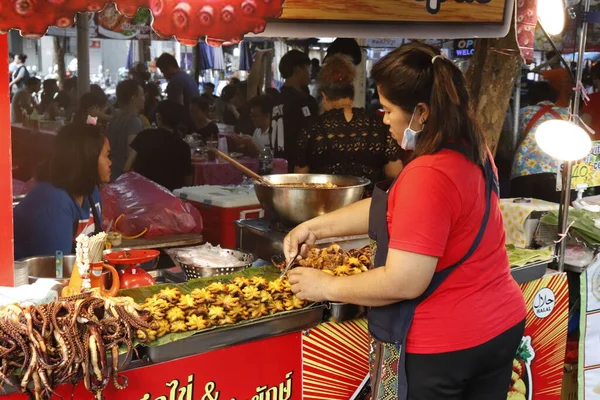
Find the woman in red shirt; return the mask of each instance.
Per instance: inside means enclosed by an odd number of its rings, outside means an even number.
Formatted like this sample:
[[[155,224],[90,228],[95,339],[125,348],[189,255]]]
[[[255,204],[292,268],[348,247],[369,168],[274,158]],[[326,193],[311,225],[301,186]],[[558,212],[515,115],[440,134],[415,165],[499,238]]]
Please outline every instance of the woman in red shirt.
[[[369,306],[369,330],[373,337],[372,370],[373,399],[396,398],[403,400],[454,399],[505,400],[510,383],[513,360],[524,331],[526,310],[521,291],[511,276],[505,246],[505,233],[498,201],[496,172],[482,135],[470,111],[470,101],[463,74],[451,61],[441,56],[438,49],[421,43],[411,43],[396,50],[378,62],[372,70],[385,112],[384,123],[390,127],[391,134],[405,150],[414,150],[414,156],[395,182],[377,184],[374,197],[301,224],[286,237],[284,247],[288,258],[295,256],[299,246],[313,245],[317,239],[368,233],[376,242],[374,270],[352,277],[333,277],[315,269],[297,268],[288,273],[293,291],[302,299],[317,301],[337,301]]]

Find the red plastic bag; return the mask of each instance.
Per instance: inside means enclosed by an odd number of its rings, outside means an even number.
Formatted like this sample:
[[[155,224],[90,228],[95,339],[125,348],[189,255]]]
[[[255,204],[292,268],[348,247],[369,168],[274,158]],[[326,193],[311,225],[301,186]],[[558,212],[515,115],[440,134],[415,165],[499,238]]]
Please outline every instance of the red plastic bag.
[[[148,229],[144,237],[151,238],[173,234],[202,233],[202,219],[199,212],[194,207],[175,196],[171,192],[159,185],[134,172],[130,172],[119,177],[116,182],[104,186],[101,190],[103,205],[103,226],[105,230],[112,221],[113,223],[112,230],[120,232],[126,236],[135,236]],[[113,225],[120,215],[125,215],[118,222],[118,226]]]

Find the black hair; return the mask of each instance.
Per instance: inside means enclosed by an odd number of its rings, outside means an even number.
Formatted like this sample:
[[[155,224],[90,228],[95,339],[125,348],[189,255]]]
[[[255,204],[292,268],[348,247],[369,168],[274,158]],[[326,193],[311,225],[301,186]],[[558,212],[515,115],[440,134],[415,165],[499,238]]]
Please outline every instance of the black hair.
[[[590,75],[592,79],[596,80],[600,80],[600,62],[596,62],[590,69]]]
[[[270,97],[275,101],[279,98],[280,94],[280,92],[275,88],[266,88],[265,91],[265,95],[269,96]]]
[[[73,121],[76,122],[86,123],[89,113],[92,108],[97,107],[102,108],[105,104],[102,99],[98,98],[94,93],[88,92],[83,94],[79,102],[79,107],[73,118]]]
[[[206,99],[203,97],[196,97],[191,99],[190,104],[195,106],[205,113],[208,113],[210,108],[210,102]]]
[[[41,79],[40,79],[36,77],[29,77],[27,81],[27,87],[33,87],[37,85],[41,85]]]
[[[343,54],[351,57],[352,61],[354,65],[359,65],[362,60],[362,52],[360,47],[355,39],[349,38],[338,38],[334,40],[328,48],[326,56],[324,62],[325,62],[328,57],[338,54]]]
[[[308,66],[312,63],[309,58],[304,52],[297,50],[291,50],[284,55],[281,60],[279,64],[279,70],[283,79],[291,78],[294,74],[294,72],[297,67]]]
[[[420,103],[428,105],[429,115],[417,140],[414,157],[437,153],[446,142],[464,143],[466,157],[475,163],[483,163],[487,157],[487,150],[483,134],[474,116],[471,101],[464,76],[459,68],[450,60],[442,56],[438,48],[419,42],[412,42],[396,49],[377,62],[372,70],[372,76],[381,95],[408,114],[412,114]]]
[[[69,78],[63,81],[63,89],[68,92],[75,89],[76,90],[78,85],[77,80],[77,78],[73,77],[71,78]]]
[[[204,87],[212,87],[214,91],[215,88],[215,85],[213,83],[209,82],[205,83],[204,82]]]
[[[98,100],[99,101],[98,105],[102,108],[106,107],[106,106],[108,102],[108,97],[104,91],[99,85],[95,84],[91,84],[90,87],[89,93],[93,94]]]
[[[267,95],[262,95],[254,98],[250,100],[249,105],[249,109],[251,110],[254,108],[259,108],[262,114],[267,114],[272,115],[273,109],[275,105],[273,98]]]
[[[11,60],[11,62],[13,58],[14,60],[15,54],[11,52],[10,52],[9,53],[9,57]]]
[[[179,68],[179,65],[177,61],[174,56],[168,53],[164,53],[157,59],[156,63],[156,67],[160,69],[163,73],[170,68]]]
[[[183,125],[186,118],[186,111],[183,105],[177,102],[170,100],[163,100],[158,103],[156,109],[156,114],[159,114],[161,117],[161,122],[168,127],[174,129],[176,132],[181,134],[185,132],[184,125]]]
[[[137,81],[132,79],[128,79],[120,82],[117,86],[116,91],[117,100],[117,104],[119,107],[123,107],[129,104],[136,95],[141,87],[140,83]]]
[[[356,76],[356,68],[349,56],[342,54],[336,54],[336,55],[328,57],[320,71],[318,80],[319,84],[319,90],[325,94],[329,100],[334,101],[344,99],[354,99],[355,92],[354,87],[354,80]]]
[[[230,80],[229,84],[231,85],[238,86],[241,84],[241,80],[240,79],[235,77],[231,77]]]
[[[560,96],[558,91],[552,87],[550,83],[546,81],[539,81],[533,83],[530,87],[528,91],[528,96],[530,105],[535,105],[543,101],[548,101],[554,103],[558,100]]]
[[[234,85],[230,84],[229,84],[222,89],[221,95],[221,99],[226,102],[230,101],[235,97],[238,92],[238,87]]]
[[[105,138],[99,127],[80,123],[72,123],[62,128],[55,139],[54,152],[44,169],[40,169],[36,178],[40,181],[49,182],[58,188],[64,189],[71,197],[91,195],[100,181],[98,170],[98,160],[105,143]]]
[[[18,56],[19,60],[23,62],[24,64],[27,61],[28,57],[26,54],[19,54]]]

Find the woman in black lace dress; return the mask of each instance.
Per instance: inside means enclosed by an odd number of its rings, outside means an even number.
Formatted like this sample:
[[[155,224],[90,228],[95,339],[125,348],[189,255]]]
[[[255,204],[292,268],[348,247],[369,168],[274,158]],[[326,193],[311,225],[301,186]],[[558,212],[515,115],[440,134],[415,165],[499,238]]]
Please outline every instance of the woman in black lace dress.
[[[353,108],[354,90],[353,83],[356,73],[353,63],[346,55],[335,55],[327,59],[319,74],[319,87],[322,94],[324,112],[312,126],[303,131],[298,141],[297,157],[295,173],[318,173],[340,175],[352,175],[366,178],[371,181],[371,186],[382,180],[395,178],[403,168],[402,160],[404,156],[403,151],[389,133],[389,128],[384,125],[380,117],[369,115],[364,108]]]

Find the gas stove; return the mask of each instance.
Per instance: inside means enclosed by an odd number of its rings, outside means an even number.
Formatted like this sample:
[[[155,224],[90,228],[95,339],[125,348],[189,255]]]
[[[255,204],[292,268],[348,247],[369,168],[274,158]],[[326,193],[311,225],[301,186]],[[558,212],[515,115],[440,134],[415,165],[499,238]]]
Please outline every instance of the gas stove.
[[[270,261],[275,256],[281,255],[283,251],[282,243],[284,238],[293,228],[287,228],[277,221],[269,218],[260,218],[254,219],[240,220],[236,221],[237,231],[237,247],[242,251],[253,254],[259,259]]]
[[[283,241],[285,237],[294,227],[286,227],[276,220],[268,218],[258,218],[260,219],[236,220],[237,232],[237,246],[240,250],[254,255],[258,259],[269,261],[276,256],[280,256],[283,252]],[[330,238],[317,241],[319,247],[335,243],[339,244],[344,250],[348,250],[363,247],[369,243],[368,234],[341,238]]]

